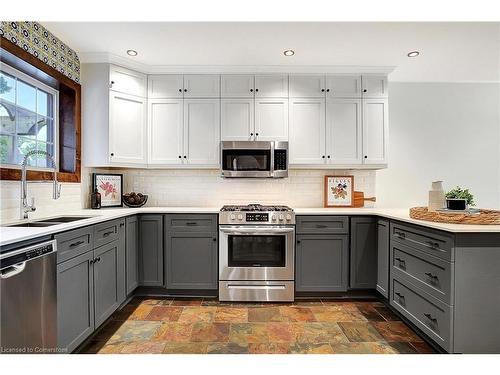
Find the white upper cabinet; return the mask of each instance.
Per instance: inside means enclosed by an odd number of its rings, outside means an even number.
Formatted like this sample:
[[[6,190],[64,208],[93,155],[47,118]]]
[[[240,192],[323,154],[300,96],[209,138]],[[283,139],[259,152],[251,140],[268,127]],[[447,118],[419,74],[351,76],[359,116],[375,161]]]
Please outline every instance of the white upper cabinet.
[[[142,97],[146,97],[147,78],[145,74],[140,73],[114,65],[109,66],[109,88],[114,91],[120,92],[126,94],[138,96]]]
[[[337,165],[362,164],[362,118],[361,99],[327,99],[326,122],[326,137],[327,163]]]
[[[182,164],[183,154],[183,99],[150,99],[148,107],[148,135],[149,139],[148,160],[149,165]]]
[[[387,76],[369,75],[362,75],[362,92],[363,98],[384,98],[388,97],[387,80]]]
[[[290,97],[324,97],[326,92],[326,88],[325,75],[289,75],[290,93]]]
[[[184,86],[183,84],[184,96],[186,98],[218,98],[220,95],[220,76],[211,74],[191,74],[187,75],[184,75]]]
[[[109,95],[109,160],[111,164],[120,164],[143,165],[147,164],[147,154],[146,150],[147,144],[146,135],[147,131],[146,116],[146,99],[140,97],[111,91]]]
[[[388,120],[388,100],[380,98],[382,99],[367,99],[363,100],[363,159],[365,164],[384,164],[387,162]]]
[[[325,164],[325,98],[292,98],[289,102],[289,138],[290,164],[296,164],[319,165]]]
[[[211,165],[215,167],[219,166],[220,121],[220,103],[219,99],[186,99],[184,102],[184,149],[183,162],[194,165]]]
[[[255,75],[255,96],[265,98],[288,98],[288,75],[284,74],[271,74],[267,75]]]
[[[255,134],[254,127],[254,99],[246,98],[242,98],[234,99],[221,99],[221,139],[224,141],[244,141],[253,140]]]
[[[254,98],[254,90],[255,86],[254,75],[241,75],[232,74],[228,75],[221,75],[221,98]]]
[[[148,99],[174,98],[183,98],[183,75],[165,74],[167,75],[150,75],[148,78]]]
[[[361,98],[361,75],[327,75],[326,80],[327,97],[336,98]]]
[[[288,140],[288,99],[281,99],[277,98],[273,99],[269,98],[263,99],[255,99],[255,140],[262,141],[269,141]]]

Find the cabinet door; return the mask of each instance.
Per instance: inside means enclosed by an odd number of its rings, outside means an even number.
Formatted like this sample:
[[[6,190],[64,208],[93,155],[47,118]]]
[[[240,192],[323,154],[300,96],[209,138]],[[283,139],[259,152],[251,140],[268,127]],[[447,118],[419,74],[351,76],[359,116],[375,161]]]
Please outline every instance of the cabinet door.
[[[390,249],[389,236],[389,221],[384,219],[377,219],[377,259],[378,257],[377,266],[377,279],[376,288],[385,298],[389,298],[389,266],[390,262],[389,253]]]
[[[145,74],[144,74],[127,69],[118,66],[110,65],[110,82],[109,86],[111,90],[122,93],[141,97],[146,98],[146,93],[147,79]]]
[[[200,74],[190,74],[188,75],[184,75],[184,98],[218,98],[220,95],[220,75]]]
[[[185,163],[198,165],[208,165],[219,166],[220,121],[220,99],[184,99],[184,156],[188,156],[184,161]]]
[[[155,165],[181,164],[183,152],[183,99],[153,99],[149,101],[149,120],[148,118],[149,129],[148,133],[149,137],[148,164]]]
[[[346,291],[348,283],[348,244],[349,240],[347,235],[297,235],[296,254],[296,292],[327,292]]]
[[[137,216],[126,217],[126,252],[125,250],[126,258],[126,294],[128,295],[134,291],[139,284],[139,261],[138,257],[139,235],[139,224]]]
[[[275,141],[279,140],[288,141],[288,99],[269,99],[255,99],[255,140],[260,141]]]
[[[218,278],[217,269],[217,233],[178,232],[166,232],[166,247],[165,270],[166,288],[171,290],[180,289],[217,289]]]
[[[326,92],[325,81],[325,75],[290,75],[289,79],[290,87],[290,97],[324,97]]]
[[[139,284],[146,286],[163,286],[163,219],[162,215],[140,215],[139,220]]]
[[[336,76],[328,75],[326,79],[327,97],[346,98],[361,98],[361,76],[357,75],[353,76]]]
[[[311,99],[303,98],[293,98],[288,102],[290,103],[289,114],[290,121],[289,128],[289,138],[290,164],[325,164],[325,98],[319,98]]]
[[[221,75],[221,98],[254,98],[254,75]]]
[[[254,99],[248,99],[242,98],[240,99],[221,99],[221,139],[224,141],[245,141],[252,140],[254,136]]]
[[[284,74],[276,74],[272,75],[255,75],[255,97],[280,98],[288,98],[288,75]]]
[[[119,277],[120,272],[119,249],[119,241],[115,241],[98,248],[94,250],[94,299],[95,327],[99,327],[119,306],[121,302],[119,287],[120,282]]]
[[[373,217],[351,217],[351,229],[350,233],[351,237],[350,276],[350,289],[375,289],[377,280],[377,219]]]
[[[327,99],[326,126],[326,151],[328,163],[337,165],[348,164],[362,164],[362,122],[361,118],[362,112],[360,99]]]
[[[152,75],[148,76],[148,99],[177,98],[183,98],[183,75],[164,74],[166,75]]]
[[[58,347],[71,352],[89,336],[94,330],[94,298],[93,271],[92,262],[94,257],[92,251],[83,254],[57,265],[57,317]]]
[[[110,91],[109,126],[109,140],[110,160],[111,164],[120,164],[143,165],[147,164],[146,141],[146,99],[139,97],[119,93]]]
[[[387,162],[388,123],[388,104],[387,99],[363,99],[363,144],[364,164],[382,164]]]
[[[363,98],[388,98],[387,81],[387,76],[362,76],[362,92]]]

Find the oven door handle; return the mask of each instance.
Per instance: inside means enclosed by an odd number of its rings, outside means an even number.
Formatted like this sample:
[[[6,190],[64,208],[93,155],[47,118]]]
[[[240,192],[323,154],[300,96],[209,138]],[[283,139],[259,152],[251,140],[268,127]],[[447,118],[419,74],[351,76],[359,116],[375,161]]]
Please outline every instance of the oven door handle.
[[[284,228],[268,227],[236,228],[226,228],[220,227],[220,231],[224,233],[235,234],[258,235],[267,234],[272,235],[276,234],[291,233],[296,230],[293,228]]]

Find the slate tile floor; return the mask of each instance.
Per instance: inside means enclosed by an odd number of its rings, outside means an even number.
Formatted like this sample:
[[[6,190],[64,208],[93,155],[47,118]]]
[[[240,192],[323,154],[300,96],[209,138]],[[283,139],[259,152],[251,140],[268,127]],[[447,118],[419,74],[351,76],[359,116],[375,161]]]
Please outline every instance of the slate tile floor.
[[[307,354],[364,353],[368,354],[421,353],[434,353],[433,349],[421,339],[389,309],[379,302],[369,301],[308,300],[282,304],[230,303],[219,302],[215,299],[153,298],[135,298],[120,311],[116,313],[84,349],[81,353],[138,353],[211,354]]]

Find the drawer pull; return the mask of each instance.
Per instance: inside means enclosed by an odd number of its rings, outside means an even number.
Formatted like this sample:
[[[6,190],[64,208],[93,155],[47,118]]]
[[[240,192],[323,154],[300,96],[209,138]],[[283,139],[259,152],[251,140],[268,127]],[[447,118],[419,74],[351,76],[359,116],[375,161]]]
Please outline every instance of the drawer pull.
[[[400,238],[405,239],[405,233],[403,232],[396,231],[395,234]]]
[[[109,235],[114,234],[114,231],[111,231],[103,233],[103,237],[108,237]]]
[[[327,225],[324,225],[318,224],[317,223],[316,228],[327,228]]]
[[[439,249],[439,243],[431,241],[427,241],[428,246],[433,249]]]
[[[424,316],[430,320],[431,321],[435,323],[437,322],[437,319],[432,317],[432,315],[428,313],[424,313]]]
[[[401,258],[397,257],[394,259],[403,264],[405,264],[405,260]]]
[[[86,242],[82,240],[75,242],[70,244],[69,247],[72,248],[80,245]]]
[[[401,294],[397,292],[394,293],[400,298],[403,299],[405,298],[404,295]]]
[[[196,226],[197,224],[197,222],[186,222],[186,225],[189,226]]]
[[[438,279],[438,276],[431,274],[433,273],[427,272],[424,274],[433,279]]]

